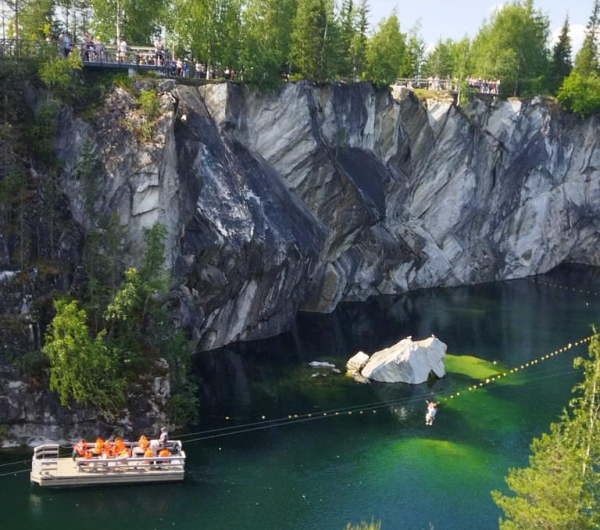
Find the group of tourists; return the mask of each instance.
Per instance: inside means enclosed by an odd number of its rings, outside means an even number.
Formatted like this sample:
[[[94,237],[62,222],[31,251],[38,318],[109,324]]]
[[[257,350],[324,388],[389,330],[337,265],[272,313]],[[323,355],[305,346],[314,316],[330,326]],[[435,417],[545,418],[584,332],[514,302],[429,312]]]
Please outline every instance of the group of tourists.
[[[499,95],[501,82],[497,79],[493,80],[478,78],[469,77],[467,80],[469,88],[482,94]]]
[[[157,440],[150,440],[143,434],[136,444],[127,444],[122,438],[118,437],[111,441],[110,439],[97,438],[95,443],[89,443],[84,439],[79,440],[73,447],[72,458],[74,461],[78,458],[86,460],[99,459],[113,459],[142,458],[170,457],[172,454],[168,447],[168,430],[163,426],[160,436]]]

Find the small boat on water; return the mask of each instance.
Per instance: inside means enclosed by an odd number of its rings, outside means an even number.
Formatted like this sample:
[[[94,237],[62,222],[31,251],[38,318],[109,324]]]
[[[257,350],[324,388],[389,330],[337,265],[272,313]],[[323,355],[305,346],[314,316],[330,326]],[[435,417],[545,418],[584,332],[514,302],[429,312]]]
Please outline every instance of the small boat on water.
[[[161,456],[158,452],[153,456],[144,456],[144,452],[139,450],[138,443],[122,442],[130,456],[107,457],[105,454],[97,456],[88,451],[84,457],[59,456],[60,448],[59,444],[45,444],[35,447],[32,462],[31,481],[43,487],[80,486],[126,484],[178,481],[184,480],[186,455],[182,448],[182,441],[168,441],[166,448],[169,456]]]

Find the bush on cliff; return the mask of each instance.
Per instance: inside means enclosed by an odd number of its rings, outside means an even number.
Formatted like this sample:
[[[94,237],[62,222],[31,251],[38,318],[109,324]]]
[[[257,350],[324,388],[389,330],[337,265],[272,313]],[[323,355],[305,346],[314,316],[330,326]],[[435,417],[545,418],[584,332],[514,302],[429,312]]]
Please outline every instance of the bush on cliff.
[[[39,70],[40,78],[45,85],[53,91],[62,99],[69,101],[76,95],[78,87],[76,74],[82,70],[83,66],[81,58],[78,54],[73,54],[67,59],[55,57],[41,63]]]
[[[596,73],[590,73],[589,77],[573,71],[565,80],[558,94],[558,99],[564,107],[582,118],[586,118],[599,111],[600,111],[600,76]]]
[[[100,412],[108,416],[117,411],[124,402],[125,380],[119,372],[119,363],[117,353],[105,342],[105,332],[100,332],[95,338],[91,336],[87,323],[87,313],[78,307],[77,301],[60,300],[55,303],[56,315],[47,331],[46,342],[43,350],[50,360],[50,389],[57,392],[63,405],[70,406],[75,403],[93,406]]]

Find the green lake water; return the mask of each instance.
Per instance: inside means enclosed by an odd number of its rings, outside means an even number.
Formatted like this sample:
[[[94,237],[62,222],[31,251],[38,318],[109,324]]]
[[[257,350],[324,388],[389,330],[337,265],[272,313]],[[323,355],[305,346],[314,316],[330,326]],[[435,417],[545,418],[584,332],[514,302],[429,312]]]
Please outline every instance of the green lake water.
[[[600,320],[600,297],[571,290],[575,288],[600,292],[600,270],[569,265],[537,279],[572,287],[560,289],[524,280],[449,289],[436,289],[342,305],[333,315],[301,315],[293,331],[271,340],[243,344],[195,356],[195,365],[204,405],[200,425],[190,430],[201,431],[277,418],[387,401],[395,404],[360,414],[360,407],[352,414],[185,444],[188,457],[187,479],[181,484],[49,490],[30,485],[27,474],[0,478],[0,502],[3,529],[51,530],[164,529],[240,530],[342,530],[348,522],[375,519],[383,522],[383,530],[495,530],[500,514],[491,499],[490,490],[505,488],[504,477],[510,467],[526,465],[531,439],[547,429],[569,400],[571,387],[580,377],[572,368],[573,357],[586,351],[585,347],[576,348],[493,385],[442,403],[434,427],[424,426],[425,399],[470,386],[474,380],[507,367],[519,365],[589,335],[591,324]],[[308,361],[325,360],[343,367],[347,359],[360,349],[370,353],[410,335],[422,339],[433,333],[449,345],[448,377],[431,384],[410,387],[403,385],[361,385],[342,375],[312,378],[320,370],[307,367]],[[12,461],[21,455],[2,455],[0,463]]]

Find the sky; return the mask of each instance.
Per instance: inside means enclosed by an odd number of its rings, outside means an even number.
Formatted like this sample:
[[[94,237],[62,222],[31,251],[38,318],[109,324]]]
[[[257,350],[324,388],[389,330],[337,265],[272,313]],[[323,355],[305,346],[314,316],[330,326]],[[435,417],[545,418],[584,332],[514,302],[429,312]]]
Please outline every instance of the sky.
[[[371,12],[371,22],[374,26],[383,18],[389,15],[396,6],[403,32],[405,32],[420,19],[422,35],[430,49],[441,38],[461,39],[466,35],[474,37],[485,18],[504,3],[509,3],[501,0],[370,0]],[[583,41],[586,25],[592,10],[593,0],[535,0],[535,6],[550,16],[550,28],[553,40],[557,37],[568,11],[571,24],[571,36],[575,54]]]

